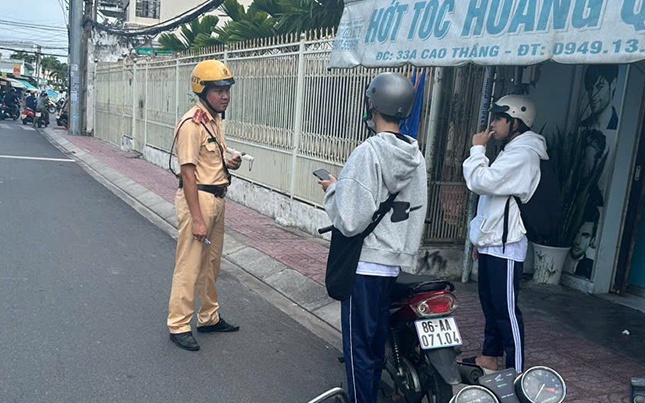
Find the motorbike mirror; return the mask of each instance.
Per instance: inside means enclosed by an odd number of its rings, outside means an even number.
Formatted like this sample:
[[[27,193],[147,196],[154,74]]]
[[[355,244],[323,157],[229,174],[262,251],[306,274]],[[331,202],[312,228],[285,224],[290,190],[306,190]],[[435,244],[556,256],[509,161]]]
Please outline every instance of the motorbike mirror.
[[[335,387],[325,392],[311,400],[307,403],[350,403],[349,398],[344,390],[339,387]]]

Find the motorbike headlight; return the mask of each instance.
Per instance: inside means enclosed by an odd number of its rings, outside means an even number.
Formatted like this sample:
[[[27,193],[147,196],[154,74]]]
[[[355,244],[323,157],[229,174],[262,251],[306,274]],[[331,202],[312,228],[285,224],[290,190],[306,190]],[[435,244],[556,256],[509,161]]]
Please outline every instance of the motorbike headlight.
[[[446,315],[451,313],[456,309],[457,305],[456,299],[452,293],[448,292],[442,292],[441,294],[433,293],[432,296],[422,295],[417,296],[416,301],[411,302],[411,306],[418,317],[423,318],[427,318]]]

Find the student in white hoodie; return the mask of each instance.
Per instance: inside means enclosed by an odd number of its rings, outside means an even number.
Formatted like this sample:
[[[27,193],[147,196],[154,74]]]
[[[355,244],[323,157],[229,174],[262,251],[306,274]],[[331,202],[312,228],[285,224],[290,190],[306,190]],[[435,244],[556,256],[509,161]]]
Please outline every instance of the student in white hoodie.
[[[478,284],[480,301],[485,318],[484,339],[481,356],[464,360],[476,363],[486,369],[499,370],[498,358],[506,354],[506,368],[514,368],[519,373],[523,372],[524,350],[524,330],[522,314],[517,304],[517,297],[528,243],[525,228],[514,195],[526,204],[534,193],[540,181],[540,159],[548,159],[545,138],[530,130],[536,115],[535,105],[527,96],[509,95],[499,99],[491,109],[493,119],[489,129],[473,135],[470,157],[463,162],[463,174],[468,188],[480,196],[476,216],[470,224],[468,236],[475,247],[474,258],[479,259],[478,270]],[[491,137],[503,141],[504,147],[491,165],[486,155],[486,145]],[[504,219],[506,207],[508,210],[508,220],[505,231]]]
[[[358,235],[367,228],[379,206],[392,194],[397,193],[392,208],[364,241],[350,298],[341,303],[341,317],[343,336],[343,346],[349,393],[352,403],[376,403],[385,355],[385,343],[388,336],[390,292],[400,271],[414,268],[423,230],[427,201],[426,163],[416,140],[400,133],[399,122],[410,115],[414,100],[414,89],[409,79],[400,74],[387,72],[376,75],[366,91],[366,115],[364,119],[372,135],[352,152],[337,179],[332,176],[327,180],[319,182],[326,193],[324,201],[325,209],[334,226],[345,236]]]

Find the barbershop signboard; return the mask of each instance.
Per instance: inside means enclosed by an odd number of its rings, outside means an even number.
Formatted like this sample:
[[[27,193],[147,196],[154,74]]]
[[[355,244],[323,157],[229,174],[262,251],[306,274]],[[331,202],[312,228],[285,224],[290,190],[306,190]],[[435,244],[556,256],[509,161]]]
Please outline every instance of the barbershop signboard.
[[[408,63],[419,66],[454,66],[470,62],[482,65],[528,65],[550,60],[562,63],[578,64],[601,63],[626,63],[645,59],[645,0],[346,0],[344,12],[338,29],[330,62],[331,67],[348,68],[360,65],[371,67],[396,66]]]

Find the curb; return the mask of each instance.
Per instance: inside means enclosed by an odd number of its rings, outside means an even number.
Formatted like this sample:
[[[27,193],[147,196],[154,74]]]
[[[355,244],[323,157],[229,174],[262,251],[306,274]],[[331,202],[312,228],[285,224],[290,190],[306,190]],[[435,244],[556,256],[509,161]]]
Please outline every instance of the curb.
[[[342,351],[342,336],[340,330],[340,303],[329,298],[324,287],[298,272],[256,249],[246,245],[239,234],[233,229],[227,228],[225,234],[222,269],[235,277],[242,283],[259,292],[270,303],[281,310],[335,348]],[[170,202],[95,158],[49,128],[38,130],[49,142],[64,154],[77,162],[87,173],[163,231],[176,240],[177,236],[177,222],[174,205]]]

